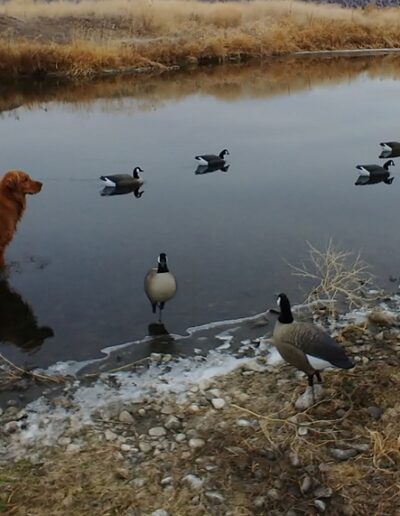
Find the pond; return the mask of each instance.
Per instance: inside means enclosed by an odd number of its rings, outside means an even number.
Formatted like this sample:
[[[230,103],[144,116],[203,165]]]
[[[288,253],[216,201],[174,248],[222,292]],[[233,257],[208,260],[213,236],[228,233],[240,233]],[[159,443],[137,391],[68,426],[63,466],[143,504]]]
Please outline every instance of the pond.
[[[143,280],[148,268],[155,266],[159,252],[166,252],[178,282],[178,295],[167,303],[162,320],[171,334],[183,334],[188,327],[252,315],[263,311],[274,303],[273,293],[284,291],[297,303],[303,295],[286,262],[298,263],[307,255],[307,241],[322,248],[331,238],[345,249],[360,251],[384,287],[399,271],[400,234],[393,223],[398,219],[400,186],[395,166],[393,183],[355,186],[358,164],[381,163],[379,142],[400,139],[398,99],[400,60],[392,55],[372,58],[279,60],[260,66],[210,68],[148,78],[129,78],[85,85],[55,85],[1,90],[0,138],[2,143],[1,169],[22,168],[44,184],[41,194],[29,197],[27,211],[7,252],[8,274],[0,283],[1,320],[0,351],[19,364],[45,367],[59,360],[85,360],[101,356],[101,349],[144,338],[157,320],[143,291]],[[143,195],[103,196],[99,176],[111,172],[131,172],[136,165],[143,169]],[[196,174],[195,154],[220,152],[224,148],[230,149],[230,168],[206,174]]]

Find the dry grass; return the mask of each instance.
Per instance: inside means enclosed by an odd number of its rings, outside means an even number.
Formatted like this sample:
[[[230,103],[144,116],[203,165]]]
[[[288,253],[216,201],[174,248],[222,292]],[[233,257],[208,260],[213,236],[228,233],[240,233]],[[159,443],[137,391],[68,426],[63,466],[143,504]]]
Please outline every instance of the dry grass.
[[[75,76],[93,74],[105,68],[142,67],[156,62],[159,66],[186,65],[191,63],[222,62],[234,59],[240,61],[252,58],[260,58],[303,50],[350,49],[386,47],[400,47],[400,9],[364,10],[348,10],[335,6],[307,4],[294,0],[257,0],[245,2],[208,3],[195,0],[84,0],[78,3],[63,0],[53,2],[12,0],[0,5],[0,60],[2,77],[16,77],[20,74],[37,71],[56,72]]]
[[[306,297],[305,302],[310,303],[321,299],[328,300],[328,306],[334,316],[339,306],[349,308],[359,307],[365,304],[368,295],[368,291],[371,287],[373,278],[368,266],[362,259],[361,255],[342,250],[335,245],[331,239],[323,250],[318,249],[308,242],[308,260],[299,265],[288,264],[294,276],[300,277],[313,285]]]

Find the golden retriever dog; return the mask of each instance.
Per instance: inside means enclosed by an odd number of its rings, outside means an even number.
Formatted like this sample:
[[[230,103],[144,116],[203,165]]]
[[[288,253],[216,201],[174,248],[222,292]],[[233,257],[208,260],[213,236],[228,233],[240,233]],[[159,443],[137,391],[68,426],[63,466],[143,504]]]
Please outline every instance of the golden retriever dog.
[[[6,248],[11,241],[16,230],[17,225],[23,215],[26,205],[26,195],[39,193],[42,187],[42,182],[33,180],[26,172],[18,170],[11,170],[6,172],[2,179],[0,179],[0,269],[5,267],[4,253]]]

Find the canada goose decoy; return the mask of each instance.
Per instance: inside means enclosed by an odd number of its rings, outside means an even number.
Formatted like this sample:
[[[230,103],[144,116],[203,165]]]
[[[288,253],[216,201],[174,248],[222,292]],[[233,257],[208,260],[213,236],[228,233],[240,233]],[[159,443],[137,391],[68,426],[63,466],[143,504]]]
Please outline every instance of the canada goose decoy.
[[[212,154],[202,155],[195,156],[195,160],[199,162],[199,164],[206,166],[219,164],[222,166],[226,163],[225,155],[229,155],[229,151],[227,149],[223,149],[219,154],[219,155]]]
[[[381,183],[382,182],[388,185],[391,185],[394,179],[394,177],[384,176],[370,176],[360,175],[354,185],[361,186],[375,184]]]
[[[368,165],[357,165],[356,168],[360,171],[360,175],[369,176],[367,177],[378,176],[390,177],[389,166],[395,166],[395,163],[390,159],[382,166],[374,164]]]
[[[400,142],[397,142],[394,141],[390,142],[381,142],[380,145],[382,149],[381,153],[379,157],[382,158],[395,157],[399,157],[400,155]]]
[[[308,384],[312,389],[315,375],[319,383],[321,379],[319,370],[329,367],[335,367],[345,369],[349,369],[355,366],[349,359],[340,345],[323,330],[314,324],[307,322],[295,322],[291,310],[291,306],[288,297],[282,293],[277,297],[277,302],[280,309],[279,316],[274,328],[272,340],[282,358],[292,365],[306,374],[308,378]]]
[[[105,186],[114,187],[136,186],[137,187],[143,184],[143,179],[139,176],[139,172],[144,172],[140,167],[135,167],[132,175],[126,174],[122,174],[104,175],[99,178],[104,182]]]
[[[198,165],[197,169],[195,171],[195,175],[202,175],[214,172],[219,170],[223,172],[228,172],[230,165],[228,164],[221,165],[221,164],[217,162],[216,164],[212,163],[208,165]]]
[[[157,306],[159,309],[159,320],[161,323],[161,313],[164,307],[166,301],[170,300],[175,294],[177,290],[177,285],[175,277],[168,269],[167,258],[166,253],[160,253],[158,260],[158,267],[149,270],[145,277],[144,284],[145,293],[151,302],[153,313],[156,313]]]

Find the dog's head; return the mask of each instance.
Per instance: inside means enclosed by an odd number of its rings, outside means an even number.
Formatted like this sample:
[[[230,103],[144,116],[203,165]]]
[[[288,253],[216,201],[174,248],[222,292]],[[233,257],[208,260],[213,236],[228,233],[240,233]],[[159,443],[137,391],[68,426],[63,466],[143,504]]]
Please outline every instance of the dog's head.
[[[35,194],[41,191],[42,183],[38,181],[33,180],[26,172],[18,170],[11,170],[6,173],[3,178],[1,182],[3,187],[7,189],[11,192],[13,192],[25,195],[28,194]]]

